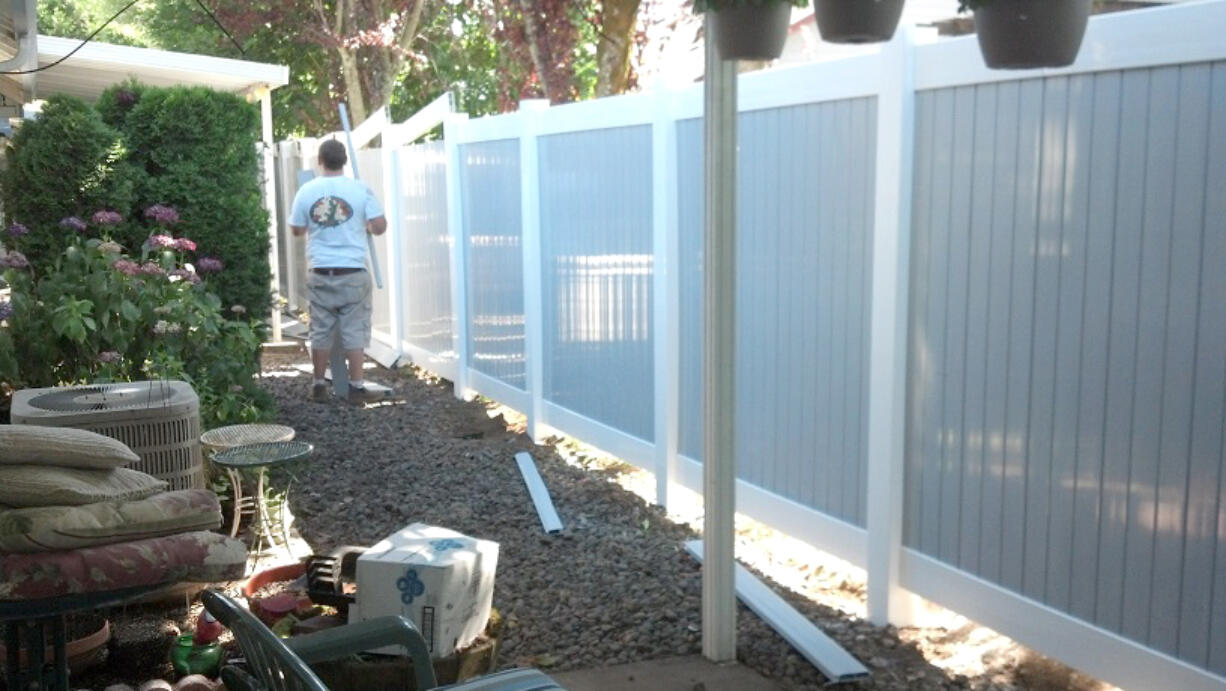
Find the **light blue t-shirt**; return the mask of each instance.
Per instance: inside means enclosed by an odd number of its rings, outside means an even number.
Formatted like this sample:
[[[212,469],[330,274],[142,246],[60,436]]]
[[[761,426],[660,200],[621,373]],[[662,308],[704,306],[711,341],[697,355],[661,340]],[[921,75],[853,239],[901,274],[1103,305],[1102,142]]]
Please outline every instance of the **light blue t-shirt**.
[[[365,266],[367,250],[366,231],[367,221],[384,215],[384,210],[367,184],[344,176],[322,176],[309,181],[298,190],[293,202],[290,225],[308,227],[307,259],[310,266],[320,268],[359,268]]]

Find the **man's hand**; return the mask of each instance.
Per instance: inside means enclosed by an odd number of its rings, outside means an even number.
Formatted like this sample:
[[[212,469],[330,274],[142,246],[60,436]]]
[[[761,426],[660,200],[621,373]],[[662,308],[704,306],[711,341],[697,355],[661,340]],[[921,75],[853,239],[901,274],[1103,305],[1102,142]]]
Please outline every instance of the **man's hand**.
[[[373,235],[381,235],[387,230],[387,222],[385,217],[381,216],[368,220],[367,225],[367,232]]]

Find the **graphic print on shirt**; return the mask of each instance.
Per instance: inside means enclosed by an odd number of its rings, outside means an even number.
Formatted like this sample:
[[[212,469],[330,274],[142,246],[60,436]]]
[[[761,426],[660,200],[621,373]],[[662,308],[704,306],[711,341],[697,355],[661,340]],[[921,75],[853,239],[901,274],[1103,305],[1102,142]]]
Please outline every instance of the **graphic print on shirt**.
[[[324,228],[334,227],[345,223],[353,217],[353,211],[350,205],[342,198],[330,196],[324,196],[316,201],[310,208],[310,217],[315,224]]]

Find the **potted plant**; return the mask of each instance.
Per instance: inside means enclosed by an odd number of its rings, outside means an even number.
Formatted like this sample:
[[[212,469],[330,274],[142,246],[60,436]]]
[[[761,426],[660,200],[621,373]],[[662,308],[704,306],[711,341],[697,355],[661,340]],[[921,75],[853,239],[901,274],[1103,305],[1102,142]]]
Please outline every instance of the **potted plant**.
[[[903,0],[815,0],[815,18],[823,40],[834,43],[867,43],[889,41],[893,36],[903,9]]]
[[[770,60],[780,57],[789,27],[792,6],[805,7],[809,0],[694,0],[694,11],[700,14],[710,12],[710,35],[706,39],[715,41],[721,57],[726,60],[740,59],[749,60]]]
[[[1067,66],[1075,60],[1086,28],[1092,0],[960,0],[960,11],[973,10],[976,32],[982,54],[988,67],[995,69],[1021,69]]]

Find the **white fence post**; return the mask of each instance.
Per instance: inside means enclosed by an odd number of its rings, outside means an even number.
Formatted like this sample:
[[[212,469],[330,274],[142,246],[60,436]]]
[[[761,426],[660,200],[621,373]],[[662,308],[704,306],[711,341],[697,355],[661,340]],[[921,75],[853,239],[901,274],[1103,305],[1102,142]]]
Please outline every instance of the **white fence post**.
[[[678,264],[680,238],[678,197],[679,193],[677,127],[672,90],[660,93],[654,109],[652,169],[653,209],[653,312],[654,414],[655,418],[654,439],[657,504],[669,506],[670,492],[676,481],[679,426],[680,314],[680,282]]]
[[[403,214],[401,207],[399,167],[400,160],[399,149],[388,144],[386,138],[380,151],[385,217],[388,223],[386,234],[387,240],[385,256],[386,260],[389,319],[389,329],[392,340],[392,366],[396,365],[403,353],[403,338],[402,307],[404,296],[403,274],[401,261],[402,253]]]
[[[453,350],[456,355],[454,386],[454,395],[461,400],[471,400],[473,393],[469,384],[469,362],[466,255],[463,209],[462,184],[462,161],[460,156],[459,131],[467,118],[466,114],[452,113],[445,116],[443,122],[446,159],[446,191],[450,245],[450,278]]]
[[[894,39],[882,48],[882,88],[878,97],[874,223],[872,251],[872,274],[868,417],[867,554],[867,607],[869,620],[877,625],[906,623],[911,615],[907,608],[909,597],[898,583],[901,557],[906,409],[908,307],[914,136],[914,46],[909,27],[899,27]]]
[[[526,100],[520,102],[519,113],[521,120],[520,152],[524,314],[526,381],[530,404],[527,413],[527,434],[535,441],[543,438],[544,387],[544,320],[542,246],[541,231],[538,120],[549,107],[547,100]]]
[[[274,149],[271,92],[270,87],[264,86],[258,90],[261,113],[261,159],[263,167],[263,185],[264,205],[268,215],[270,278],[274,296],[269,317],[271,322],[271,338],[273,343],[282,343],[281,307],[276,299],[280,294],[280,249],[278,245],[279,225],[277,215],[277,198],[275,178],[276,159]]]

